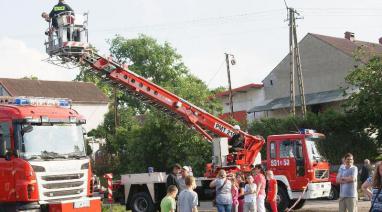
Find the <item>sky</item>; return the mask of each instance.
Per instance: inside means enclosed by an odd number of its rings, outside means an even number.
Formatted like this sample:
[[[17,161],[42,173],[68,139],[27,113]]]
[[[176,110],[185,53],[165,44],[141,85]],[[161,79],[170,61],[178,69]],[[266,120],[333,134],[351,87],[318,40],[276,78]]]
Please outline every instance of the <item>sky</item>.
[[[289,36],[285,5],[283,0],[239,0],[235,1],[223,0],[111,0],[107,1],[91,0],[67,0],[66,2],[78,13],[89,12],[89,42],[100,50],[101,54],[108,55],[108,40],[118,34],[128,38],[135,38],[140,34],[146,34],[156,39],[161,43],[168,41],[183,57],[183,61],[192,73],[207,83],[210,88],[221,86],[227,86],[227,76],[224,52],[234,55],[237,61],[236,65],[231,67],[231,79],[233,87],[242,86],[251,83],[260,83],[267,75],[288,53]],[[0,0],[2,26],[0,28],[0,77],[19,78],[26,76],[36,76],[42,80],[73,80],[78,73],[78,69],[68,69],[50,64],[45,59],[49,58],[45,53],[44,43],[45,37],[44,32],[48,25],[40,16],[43,11],[50,11],[57,1],[53,0]],[[308,33],[313,33],[338,37],[343,37],[345,31],[355,32],[355,39],[378,43],[378,39],[382,36],[382,24],[381,20],[382,12],[382,1],[378,0],[322,0],[318,1],[296,0],[287,0],[288,7],[296,8],[301,15],[301,19],[297,20],[298,26],[297,31],[299,41]]]

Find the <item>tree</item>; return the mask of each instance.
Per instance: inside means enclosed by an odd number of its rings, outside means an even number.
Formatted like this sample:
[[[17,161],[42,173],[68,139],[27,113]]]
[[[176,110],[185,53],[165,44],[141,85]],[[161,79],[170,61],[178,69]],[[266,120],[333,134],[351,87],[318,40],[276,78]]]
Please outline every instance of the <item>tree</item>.
[[[138,101],[125,93],[119,91],[118,98],[119,127],[114,131],[114,111],[110,110],[106,117],[103,125],[92,131],[90,135],[104,138],[108,141],[105,149],[110,153],[109,160],[117,164],[114,173],[124,173],[145,172],[147,167],[151,166],[160,171],[165,171],[176,162],[192,166],[197,174],[202,174],[206,162],[210,161],[211,153],[211,146],[205,139],[187,126]],[[221,107],[203,81],[192,75],[182,61],[182,58],[169,43],[160,44],[154,39],[141,34],[138,38],[128,39],[118,36],[110,41],[110,52],[120,63],[128,63],[131,70],[202,108],[212,113],[221,112]],[[110,98],[112,95],[112,89],[109,85],[105,84],[84,68],[78,76],[77,80],[90,81],[96,83]]]
[[[357,68],[346,77],[346,81],[350,84],[358,89],[358,92],[352,94],[349,99],[347,105],[350,109],[348,110],[356,115],[356,119],[364,128],[368,130],[370,136],[375,136],[379,146],[381,146],[382,142],[382,137],[380,132],[382,132],[382,65],[382,61],[381,57],[374,57],[366,65]]]

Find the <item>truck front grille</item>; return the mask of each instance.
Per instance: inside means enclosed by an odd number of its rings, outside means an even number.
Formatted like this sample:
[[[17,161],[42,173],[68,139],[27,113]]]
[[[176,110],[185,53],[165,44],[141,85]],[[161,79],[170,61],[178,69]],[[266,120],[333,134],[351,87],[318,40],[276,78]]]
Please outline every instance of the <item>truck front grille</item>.
[[[82,189],[73,189],[75,190],[70,190],[54,191],[44,192],[44,195],[48,197],[58,197],[71,195],[75,195],[79,194],[84,190]]]
[[[39,178],[41,179],[40,184],[40,196],[43,201],[47,201],[68,198],[76,198],[82,196],[86,196],[87,183],[87,176],[85,172],[77,172],[79,173],[56,174],[50,174],[44,175],[42,172]]]
[[[50,189],[55,189],[66,188],[77,187],[82,185],[85,183],[82,181],[77,181],[75,182],[70,182],[60,183],[56,183],[42,184],[43,188]]]
[[[328,179],[329,175],[329,170],[315,170],[315,178],[318,179]]]
[[[85,175],[82,173],[77,173],[79,174],[75,174],[59,175],[53,175],[43,176],[42,179],[46,181],[53,181],[70,180],[79,179],[83,177]]]

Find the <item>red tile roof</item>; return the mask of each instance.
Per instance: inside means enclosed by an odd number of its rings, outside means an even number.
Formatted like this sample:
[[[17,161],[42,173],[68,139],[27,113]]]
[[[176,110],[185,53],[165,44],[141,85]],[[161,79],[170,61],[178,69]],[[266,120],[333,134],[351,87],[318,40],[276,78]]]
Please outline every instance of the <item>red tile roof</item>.
[[[310,33],[309,34],[319,39],[340,50],[346,54],[352,56],[357,52],[361,53],[359,54],[360,58],[362,62],[367,63],[371,57],[377,55],[381,55],[382,53],[382,45],[378,43],[374,43],[356,40],[352,41],[345,38],[343,38],[333,37],[329,36]]]
[[[232,89],[233,94],[235,93],[246,92],[251,89],[255,88],[258,89],[263,87],[263,84],[258,84],[252,83],[247,85],[246,85],[236,88]],[[216,97],[220,97],[229,96],[229,92],[228,90],[226,91],[215,94]]]
[[[86,103],[95,104],[102,103],[107,104],[109,101],[108,97],[98,88],[94,84],[90,83],[83,82],[65,81],[46,81],[40,80],[18,79],[0,78],[0,83],[8,93],[12,96],[28,96],[41,97],[62,98],[66,98],[70,99],[75,103]]]

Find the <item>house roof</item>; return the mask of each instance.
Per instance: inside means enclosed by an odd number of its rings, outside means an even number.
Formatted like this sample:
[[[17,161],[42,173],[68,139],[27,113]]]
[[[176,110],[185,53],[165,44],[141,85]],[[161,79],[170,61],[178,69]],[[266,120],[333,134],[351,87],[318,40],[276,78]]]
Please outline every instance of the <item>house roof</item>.
[[[40,80],[20,79],[0,78],[0,83],[9,94],[11,96],[26,96],[41,97],[62,98],[66,98],[71,99],[73,103],[88,103],[95,104],[102,103],[107,104],[109,101],[108,97],[98,88],[94,84],[90,83],[83,82],[65,81],[46,81]]]
[[[350,90],[346,91],[346,94],[343,90],[339,89],[337,90],[333,90],[321,92],[306,94],[305,97],[306,105],[313,105],[322,103],[326,103],[344,100],[348,98],[355,90]],[[248,110],[248,113],[264,111],[277,110],[275,109],[289,108],[290,106],[290,97],[281,97],[283,98],[279,98],[265,101],[261,105],[253,107],[252,109]],[[296,106],[301,106],[301,102],[299,97],[297,95],[296,97]]]
[[[378,55],[382,54],[382,45],[378,43],[374,43],[363,41],[354,40],[352,41],[348,39],[344,38],[334,37],[323,35],[316,34],[312,33],[309,33],[309,34],[322,41],[340,50],[344,53],[348,55],[353,57],[355,53],[359,52],[359,58],[362,62],[367,63],[372,56]]]
[[[244,93],[250,90],[251,89],[258,89],[263,87],[263,84],[260,84],[252,83],[250,84],[249,84],[239,87],[232,89],[233,94],[236,93]],[[225,91],[215,94],[216,97],[225,97],[229,96],[229,90],[228,90],[226,91]]]

